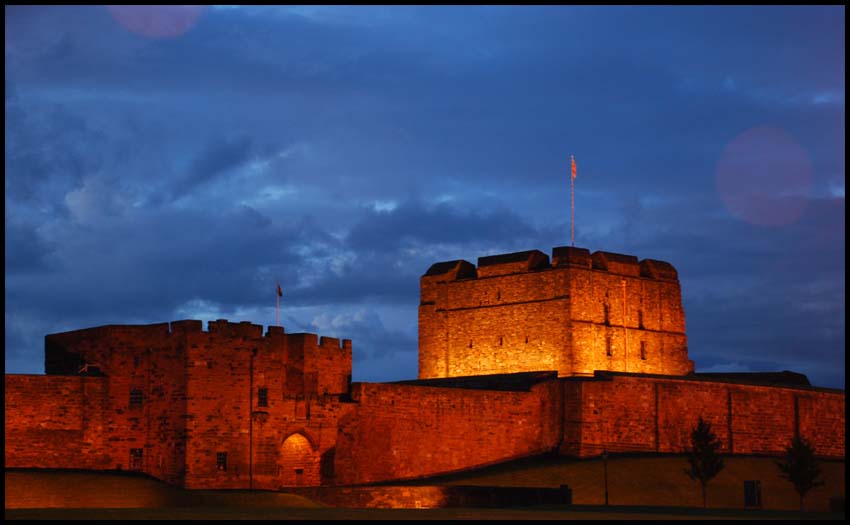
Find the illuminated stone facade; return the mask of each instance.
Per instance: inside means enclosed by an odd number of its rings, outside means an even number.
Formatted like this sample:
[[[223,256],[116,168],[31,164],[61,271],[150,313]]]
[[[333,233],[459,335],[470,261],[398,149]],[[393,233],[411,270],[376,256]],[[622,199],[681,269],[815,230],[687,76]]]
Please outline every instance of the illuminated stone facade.
[[[421,299],[419,309],[419,375],[421,379],[556,369],[559,376],[590,376],[596,370],[673,375],[693,373],[693,362],[688,359],[685,319],[677,273],[670,263],[605,252],[591,253],[583,248],[560,247],[554,249],[552,258],[537,250],[479,258],[478,268],[463,260],[435,263],[421,279]]]
[[[144,326],[105,326],[45,336],[45,375],[5,375],[5,467],[137,470],[184,488],[277,489],[296,486],[351,485],[424,477],[475,468],[547,452],[579,457],[596,456],[603,452],[682,453],[687,446],[686,436],[700,416],[711,423],[728,454],[780,455],[795,434],[809,438],[820,457],[844,458],[845,392],[810,386],[805,376],[788,372],[759,374],[695,374],[687,353],[684,316],[676,271],[668,263],[575,248],[555,248],[551,262],[543,252],[533,251],[481,258],[477,268],[464,260],[434,264],[421,279],[419,379],[392,383],[351,383],[352,342],[308,334],[288,334],[281,328],[213,320],[205,332],[200,321],[180,321]]]
[[[191,488],[264,488],[331,483],[338,420],[347,407],[351,375],[351,341],[306,334],[285,334],[282,328],[271,326],[265,335],[259,325],[212,320],[204,332],[200,321],[182,321],[143,326],[107,326],[46,336],[45,375],[6,375],[6,466],[139,470],[166,481]]]

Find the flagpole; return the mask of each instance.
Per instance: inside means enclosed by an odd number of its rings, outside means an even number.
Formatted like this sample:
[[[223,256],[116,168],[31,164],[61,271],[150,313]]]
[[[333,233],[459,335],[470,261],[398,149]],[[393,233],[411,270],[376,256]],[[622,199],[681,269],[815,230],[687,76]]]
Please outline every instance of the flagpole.
[[[276,326],[280,327],[280,292],[279,294],[280,287],[279,282],[278,280],[275,296],[276,294]]]
[[[570,177],[571,183],[571,246],[574,247],[575,231],[574,227],[575,219],[575,214],[574,209],[575,205],[574,200],[574,191],[575,169],[575,163],[573,155],[571,155],[571,173]]]

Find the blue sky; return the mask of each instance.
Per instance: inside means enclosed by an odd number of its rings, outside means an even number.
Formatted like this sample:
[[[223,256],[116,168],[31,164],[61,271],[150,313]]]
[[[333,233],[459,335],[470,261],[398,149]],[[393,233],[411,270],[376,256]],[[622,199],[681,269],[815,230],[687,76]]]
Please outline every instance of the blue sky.
[[[98,325],[150,323],[189,318],[274,323],[275,280],[284,288],[282,319],[285,329],[353,339],[355,381],[407,380],[416,376],[418,279],[433,262],[569,245],[569,154],[577,157],[576,245],[668,261],[680,272],[690,352],[698,371],[798,370],[818,385],[845,388],[845,166],[844,7],[512,7],[508,6],[378,7],[25,7],[5,7],[5,372],[42,373],[44,334]]]

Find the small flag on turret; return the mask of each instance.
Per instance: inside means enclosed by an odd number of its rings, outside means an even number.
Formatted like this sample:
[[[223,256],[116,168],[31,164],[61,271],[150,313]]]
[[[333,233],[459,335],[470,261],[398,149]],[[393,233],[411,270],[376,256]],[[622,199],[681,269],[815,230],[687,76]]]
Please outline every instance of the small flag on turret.
[[[279,283],[277,283],[277,295],[278,297],[282,297],[282,290]]]
[[[571,154],[571,169],[572,179],[576,179],[577,173],[576,163],[573,156]]]

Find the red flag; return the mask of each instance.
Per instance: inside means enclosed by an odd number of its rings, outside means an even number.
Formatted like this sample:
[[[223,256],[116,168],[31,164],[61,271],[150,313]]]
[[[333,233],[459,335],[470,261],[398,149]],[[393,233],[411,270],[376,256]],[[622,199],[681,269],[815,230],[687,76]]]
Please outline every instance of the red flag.
[[[576,179],[577,173],[576,163],[573,156],[571,154],[571,163],[572,179]]]
[[[282,290],[279,283],[277,283],[277,295],[278,297],[282,297]]]

